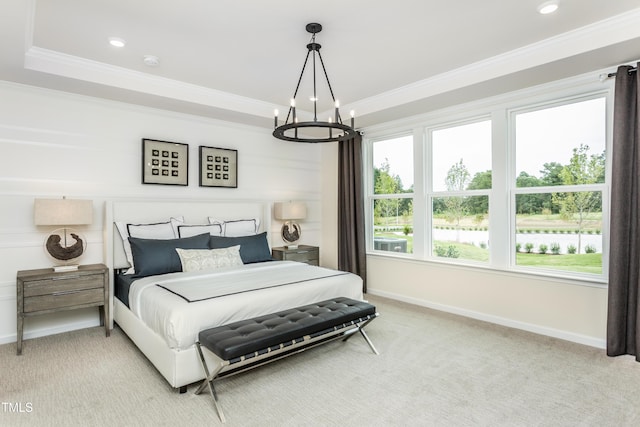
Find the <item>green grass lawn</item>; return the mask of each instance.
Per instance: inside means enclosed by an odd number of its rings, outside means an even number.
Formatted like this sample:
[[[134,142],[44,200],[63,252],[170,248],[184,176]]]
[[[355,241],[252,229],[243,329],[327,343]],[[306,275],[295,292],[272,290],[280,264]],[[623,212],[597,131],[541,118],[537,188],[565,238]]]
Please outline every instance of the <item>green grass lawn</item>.
[[[470,244],[460,243],[448,241],[434,241],[434,246],[441,246],[447,248],[450,246],[454,246],[458,251],[460,255],[458,258],[463,259],[484,262],[489,262],[489,250],[478,247]]]

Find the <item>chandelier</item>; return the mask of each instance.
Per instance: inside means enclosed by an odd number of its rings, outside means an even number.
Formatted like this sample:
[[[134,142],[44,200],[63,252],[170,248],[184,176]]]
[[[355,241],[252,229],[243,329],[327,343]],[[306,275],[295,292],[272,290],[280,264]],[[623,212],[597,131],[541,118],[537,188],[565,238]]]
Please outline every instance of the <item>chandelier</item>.
[[[278,126],[278,110],[275,111],[273,136],[279,139],[287,141],[310,143],[336,142],[353,138],[356,134],[354,127],[354,112],[351,110],[351,117],[350,126],[343,124],[339,109],[339,101],[335,98],[320,51],[321,45],[315,42],[316,34],[322,30],[322,26],[317,23],[306,24],[306,31],[312,34],[310,43],[306,46],[308,50],[306,57],[284,124]],[[313,121],[299,121],[296,115],[296,98],[310,55],[313,63],[313,94],[311,98],[313,105]],[[317,109],[316,58],[318,58],[332,99],[335,106],[334,115],[326,121],[318,121],[317,114]]]

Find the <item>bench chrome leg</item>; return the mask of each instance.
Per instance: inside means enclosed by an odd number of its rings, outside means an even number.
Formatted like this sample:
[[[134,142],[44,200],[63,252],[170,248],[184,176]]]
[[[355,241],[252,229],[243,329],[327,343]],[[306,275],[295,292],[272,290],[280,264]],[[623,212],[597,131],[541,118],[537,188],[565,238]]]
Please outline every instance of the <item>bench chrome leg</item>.
[[[225,423],[226,421],[223,411],[218,402],[217,394],[215,388],[213,384],[213,380],[218,373],[222,367],[219,367],[214,371],[210,374],[207,367],[203,352],[202,351],[200,343],[196,341],[196,346],[200,357],[203,369],[205,374],[205,378],[195,393],[197,395],[201,393],[204,389],[204,388],[208,386],[209,391],[214,403],[215,408],[222,423]]]
[[[359,331],[362,335],[365,340],[373,352],[377,355],[379,355],[379,353],[376,349],[371,341],[365,332],[361,327],[358,327]]]
[[[372,321],[376,318],[372,317],[360,325],[357,325],[357,329],[361,334],[373,352],[377,355],[379,355],[379,353],[371,341],[366,333],[365,334],[364,327],[366,326]],[[343,341],[347,341],[354,333],[348,333],[350,334],[346,335]]]

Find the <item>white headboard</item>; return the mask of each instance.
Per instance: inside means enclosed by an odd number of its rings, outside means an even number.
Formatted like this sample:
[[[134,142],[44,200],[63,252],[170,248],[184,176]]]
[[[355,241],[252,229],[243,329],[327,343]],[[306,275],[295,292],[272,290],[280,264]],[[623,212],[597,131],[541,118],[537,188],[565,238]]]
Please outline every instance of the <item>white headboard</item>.
[[[260,232],[267,231],[267,239],[271,248],[271,204],[263,201],[223,200],[139,200],[111,200],[105,203],[104,250],[105,263],[110,270],[110,288],[111,298],[113,298],[113,271],[117,268],[123,268],[128,266],[124,252],[122,241],[115,226],[116,221],[127,223],[147,223],[166,222],[170,217],[183,216],[186,224],[208,224],[208,216],[223,220],[260,218]],[[110,318],[111,328],[113,325],[112,317],[113,310],[110,310]]]

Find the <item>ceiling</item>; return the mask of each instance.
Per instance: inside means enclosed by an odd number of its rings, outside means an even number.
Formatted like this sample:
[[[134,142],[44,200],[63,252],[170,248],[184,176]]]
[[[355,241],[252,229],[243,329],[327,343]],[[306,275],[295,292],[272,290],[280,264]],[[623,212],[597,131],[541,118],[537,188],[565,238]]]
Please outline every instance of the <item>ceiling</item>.
[[[317,38],[334,93],[340,101],[342,111],[355,110],[357,127],[364,127],[471,100],[589,72],[598,72],[640,59],[640,8],[637,0],[559,0],[559,10],[551,15],[540,15],[536,8],[545,0],[409,0],[383,1],[361,0],[325,0],[317,3],[306,0],[247,1],[227,0],[2,0],[0,19],[0,79],[264,127],[273,127],[273,110],[286,111],[302,67],[311,35],[305,31],[305,24],[318,21],[324,28]],[[311,78],[308,72],[302,80],[297,110],[310,112]],[[318,79],[319,112],[330,114],[331,107],[321,75]],[[144,54],[158,56],[160,65],[151,68],[143,63]],[[108,45],[108,37],[120,37],[128,42],[122,49]]]

